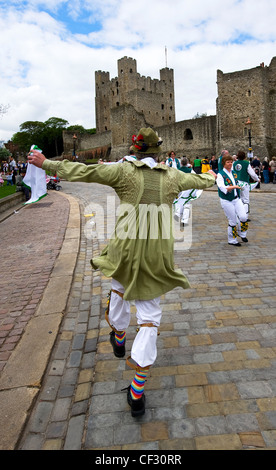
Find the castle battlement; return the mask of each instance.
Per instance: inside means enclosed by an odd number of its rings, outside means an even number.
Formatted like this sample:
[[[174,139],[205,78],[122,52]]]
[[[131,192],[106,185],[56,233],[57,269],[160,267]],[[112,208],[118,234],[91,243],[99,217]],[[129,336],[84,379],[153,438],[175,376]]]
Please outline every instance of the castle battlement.
[[[111,109],[130,103],[138,113],[145,113],[147,122],[150,126],[155,127],[175,123],[175,117],[174,80],[173,69],[165,68],[160,70],[160,79],[155,79],[141,75],[137,71],[137,67],[136,60],[128,57],[124,57],[118,60],[118,76],[110,80],[109,73],[101,71],[95,72],[96,97],[95,99],[96,111],[96,128],[99,133],[111,130]]]

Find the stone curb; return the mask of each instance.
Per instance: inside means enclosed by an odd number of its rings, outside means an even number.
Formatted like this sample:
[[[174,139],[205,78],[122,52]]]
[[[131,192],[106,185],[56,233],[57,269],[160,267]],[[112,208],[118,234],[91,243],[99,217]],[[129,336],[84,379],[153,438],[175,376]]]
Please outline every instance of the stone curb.
[[[79,250],[80,238],[80,215],[79,204],[75,198],[60,192],[61,197],[65,197],[69,200],[70,206],[69,218],[62,247],[57,258],[47,286],[34,316],[30,321],[21,339],[6,365],[0,380],[0,450],[14,450],[24,428],[26,419],[40,388],[50,355],[58,334],[60,325],[66,308],[67,300],[70,290]]]

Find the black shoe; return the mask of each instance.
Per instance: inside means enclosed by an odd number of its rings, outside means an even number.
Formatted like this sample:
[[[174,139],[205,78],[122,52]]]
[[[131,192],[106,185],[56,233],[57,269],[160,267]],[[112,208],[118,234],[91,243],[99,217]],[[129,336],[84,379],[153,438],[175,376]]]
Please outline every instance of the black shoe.
[[[237,242],[239,243],[228,243],[229,245],[237,247],[237,246],[241,246],[241,243]]]
[[[241,237],[241,240],[244,242],[248,242],[248,239],[245,237]]]
[[[132,399],[130,390],[131,386],[128,387],[127,401],[131,408],[131,413],[132,417],[136,417],[141,416],[145,413],[145,395],[143,394],[141,398],[137,400],[134,400]]]
[[[115,335],[115,331],[111,331],[110,334],[110,342],[113,348],[114,355],[118,358],[121,358],[125,356],[125,344],[121,345],[123,346],[118,346],[116,342]]]

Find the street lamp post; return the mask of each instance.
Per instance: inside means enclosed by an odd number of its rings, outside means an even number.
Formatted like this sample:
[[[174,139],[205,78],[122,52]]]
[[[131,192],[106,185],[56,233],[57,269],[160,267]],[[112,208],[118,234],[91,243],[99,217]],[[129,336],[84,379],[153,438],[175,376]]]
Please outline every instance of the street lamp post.
[[[248,128],[248,137],[249,141],[248,156],[252,158],[253,154],[252,153],[252,140],[251,129],[252,123],[249,117],[248,118],[248,119],[246,123],[245,124]]]
[[[76,143],[77,137],[75,133],[73,136],[73,156],[75,159],[76,155]]]

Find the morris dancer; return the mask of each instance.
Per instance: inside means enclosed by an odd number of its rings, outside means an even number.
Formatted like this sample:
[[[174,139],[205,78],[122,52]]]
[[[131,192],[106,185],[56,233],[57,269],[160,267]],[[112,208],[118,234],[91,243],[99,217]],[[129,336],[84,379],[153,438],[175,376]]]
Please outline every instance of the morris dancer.
[[[166,165],[172,168],[179,169],[180,169],[181,165],[179,160],[180,159],[176,158],[176,155],[174,151],[170,151],[168,154],[168,158],[169,157],[166,162]]]
[[[179,221],[183,225],[187,225],[189,222],[191,206],[191,202],[199,198],[202,194],[202,190],[191,189],[193,190],[183,191],[179,194],[177,199],[174,202],[174,212],[175,220]],[[193,170],[189,163],[187,158],[183,157],[181,161],[181,166],[180,171],[183,171],[185,173],[190,173],[197,174]]]
[[[112,329],[110,339],[115,356],[124,358],[125,352],[126,330],[130,321],[130,308],[129,301],[135,301],[139,331],[134,340],[131,351],[131,358],[134,363],[135,375],[127,390],[127,400],[131,408],[132,417],[139,416],[145,413],[145,403],[144,386],[149,369],[157,357],[157,331],[161,321],[162,311],[160,305],[160,296],[178,286],[187,289],[190,283],[180,270],[174,268],[174,241],[171,228],[167,237],[162,237],[162,226],[171,227],[172,203],[181,191],[192,189],[204,189],[214,185],[216,176],[212,171],[203,175],[186,174],[155,161],[161,151],[162,141],[151,128],[142,128],[133,139],[137,161],[112,165],[87,165],[66,161],[50,161],[37,151],[29,156],[29,162],[43,168],[49,173],[57,173],[59,177],[72,181],[93,182],[111,186],[115,190],[121,201],[120,211],[113,236],[100,256],[91,260],[92,266],[102,271],[106,277],[112,277],[110,301],[106,313],[107,319]],[[151,223],[148,210],[152,209],[156,217],[157,237],[151,236]],[[126,228],[132,225],[131,236],[126,236]],[[144,227],[143,236],[139,238],[138,227]],[[161,213],[165,213],[165,222],[161,225],[159,215],[162,219]]]
[[[218,173],[217,181],[218,191],[221,205],[228,220],[228,244],[235,246],[241,246],[237,239],[238,234],[240,236],[243,242],[248,242],[247,236],[248,223],[245,208],[240,198],[240,187],[238,183],[237,175],[233,170],[232,172],[233,158],[227,154],[223,156],[221,161],[223,170]]]
[[[248,217],[250,210],[250,201],[249,195],[252,188],[250,185],[250,177],[257,182],[256,187],[260,180],[258,176],[253,169],[248,160],[246,160],[246,156],[243,151],[239,151],[237,155],[237,160],[233,164],[233,169],[236,173],[239,181],[241,181],[241,199],[245,207],[246,212]]]

